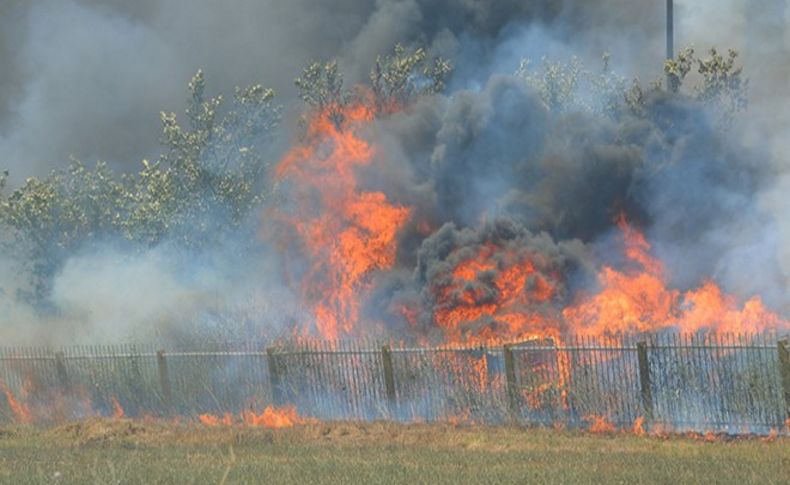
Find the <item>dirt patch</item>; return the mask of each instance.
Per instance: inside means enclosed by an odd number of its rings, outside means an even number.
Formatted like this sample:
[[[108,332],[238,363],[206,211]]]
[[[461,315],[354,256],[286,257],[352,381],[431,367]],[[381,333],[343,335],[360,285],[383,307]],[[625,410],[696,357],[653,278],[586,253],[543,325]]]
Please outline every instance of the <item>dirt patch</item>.
[[[98,442],[113,441],[121,440],[136,435],[140,435],[146,433],[146,427],[139,422],[128,419],[93,418],[76,422],[72,422],[56,427],[50,431],[54,438],[67,440],[71,440],[81,445]]]

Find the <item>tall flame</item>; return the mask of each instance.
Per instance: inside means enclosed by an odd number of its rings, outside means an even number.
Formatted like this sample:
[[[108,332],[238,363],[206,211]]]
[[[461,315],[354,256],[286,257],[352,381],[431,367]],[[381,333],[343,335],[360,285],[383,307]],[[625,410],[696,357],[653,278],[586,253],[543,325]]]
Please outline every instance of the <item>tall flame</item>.
[[[442,275],[432,289],[436,302],[433,313],[436,324],[444,330],[449,341],[476,341],[503,338],[526,338],[540,336],[558,336],[558,330],[550,318],[540,311],[542,304],[552,300],[559,276],[545,271],[539,255],[500,248],[491,242],[481,246],[476,254],[460,262],[447,275]]]
[[[410,216],[410,209],[392,204],[384,193],[364,190],[359,187],[357,169],[372,163],[376,151],[375,147],[359,136],[359,131],[372,121],[375,113],[366,103],[360,102],[349,106],[335,107],[315,113],[309,120],[304,141],[291,149],[277,166],[275,174],[281,180],[287,178],[292,182],[294,190],[290,192],[297,204],[295,212],[285,217],[287,223],[294,228],[311,263],[302,286],[304,299],[313,309],[317,329],[322,337],[331,338],[352,334],[359,319],[361,295],[369,288],[371,275],[374,271],[391,268],[395,263],[398,233]]]
[[[710,279],[697,288],[685,291],[668,287],[665,269],[661,261],[651,254],[651,246],[642,233],[620,216],[616,221],[621,232],[626,263],[624,268],[602,267],[597,276],[599,288],[595,293],[578,295],[575,301],[560,311],[552,312],[549,304],[560,305],[557,288],[562,284],[563,277],[546,265],[539,254],[502,248],[490,243],[482,244],[475,254],[458,262],[449,270],[435,278],[430,287],[434,299],[432,311],[434,321],[449,341],[508,340],[549,337],[559,342],[565,334],[611,336],[622,333],[643,333],[672,329],[684,332],[696,332],[702,330],[722,332],[755,332],[787,327],[790,323],[766,308],[759,296],[754,296],[740,305],[737,298],[726,294]]]
[[[33,421],[33,416],[29,407],[23,402],[17,400],[12,391],[2,382],[0,382],[0,389],[4,394],[9,407],[16,421],[21,424],[31,424]]]
[[[683,292],[667,287],[663,265],[649,253],[651,247],[642,234],[632,226],[622,216],[617,220],[625,242],[625,256],[635,267],[621,271],[605,266],[597,276],[602,290],[592,297],[564,310],[563,315],[571,328],[578,333],[602,335],[624,332],[650,332],[665,329],[674,329],[684,332],[707,330],[722,332],[757,332],[789,325],[787,321],[767,309],[759,296],[752,297],[740,307],[736,298],[726,294],[711,280],[705,281],[701,287]]]

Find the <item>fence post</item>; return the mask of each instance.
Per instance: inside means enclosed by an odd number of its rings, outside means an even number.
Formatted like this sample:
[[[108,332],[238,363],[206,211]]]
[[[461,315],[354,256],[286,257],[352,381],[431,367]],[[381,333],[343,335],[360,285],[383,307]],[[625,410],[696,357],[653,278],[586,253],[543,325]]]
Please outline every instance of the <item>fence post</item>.
[[[647,349],[647,345],[645,341],[637,342],[638,367],[640,383],[641,399],[646,416],[645,417],[648,422],[653,421],[653,404],[651,386],[650,370]]]
[[[269,369],[269,375],[270,385],[272,392],[272,400],[274,406],[283,406],[281,391],[281,380],[280,371],[276,357],[274,348],[270,347],[266,349],[267,357],[267,361]]]
[[[780,372],[786,410],[786,416],[790,421],[790,338],[785,338],[778,341],[777,344],[780,368]]]
[[[157,361],[160,385],[160,388],[166,404],[170,405],[172,401],[172,394],[168,368],[164,350],[158,350],[156,354],[157,356]]]
[[[503,345],[504,362],[506,377],[506,387],[509,407],[511,412],[514,417],[518,417],[519,411],[517,379],[516,377],[515,362],[513,351],[511,345]]]
[[[65,365],[65,359],[64,354],[61,350],[55,353],[55,361],[56,371],[60,385],[61,385],[64,391],[68,390],[69,386],[68,377]]]
[[[384,345],[381,349],[381,352],[385,386],[387,399],[390,410],[393,411],[396,404],[396,393],[394,377],[394,370],[392,360],[391,350],[388,345]]]

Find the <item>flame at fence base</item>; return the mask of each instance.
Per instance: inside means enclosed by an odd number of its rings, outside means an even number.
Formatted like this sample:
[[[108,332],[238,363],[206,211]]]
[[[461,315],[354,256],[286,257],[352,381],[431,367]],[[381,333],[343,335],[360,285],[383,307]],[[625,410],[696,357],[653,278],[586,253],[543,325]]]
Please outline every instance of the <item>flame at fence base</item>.
[[[588,424],[588,430],[593,433],[614,433],[617,429],[614,424],[609,422],[606,417],[594,415],[584,416],[583,420]]]
[[[20,424],[31,424],[33,421],[33,416],[29,407],[24,403],[16,399],[14,395],[8,387],[4,383],[0,382],[0,391],[2,391],[6,398],[8,405],[12,412],[16,421]]]
[[[197,419],[203,424],[210,426],[224,425],[228,426],[233,424],[233,417],[231,413],[226,413],[221,417],[210,414],[200,414]]]
[[[241,413],[239,421],[245,425],[275,429],[291,427],[297,425],[317,424],[319,420],[300,416],[294,406],[286,406],[279,408],[271,406],[267,406],[259,416],[253,411],[245,411]],[[198,420],[202,423],[209,426],[225,425],[228,426],[234,424],[234,416],[230,413],[226,413],[221,417],[209,414],[202,414],[198,416]]]
[[[632,429],[633,434],[637,436],[644,436],[646,433],[644,427],[644,416],[640,416],[635,419]]]
[[[112,404],[113,408],[113,417],[118,418],[124,418],[125,416],[125,412],[123,408],[117,398],[113,396],[111,399]]]

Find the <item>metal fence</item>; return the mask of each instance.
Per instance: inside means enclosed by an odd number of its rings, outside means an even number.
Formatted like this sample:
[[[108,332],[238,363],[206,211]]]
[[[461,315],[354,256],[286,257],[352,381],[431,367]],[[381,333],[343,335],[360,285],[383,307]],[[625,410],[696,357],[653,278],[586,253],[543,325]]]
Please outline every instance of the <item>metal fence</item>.
[[[127,416],[146,417],[194,416],[204,413],[238,413],[248,409],[257,409],[271,402],[268,367],[265,347],[260,342],[204,346],[197,350],[162,350],[150,345],[111,345],[71,347],[58,350],[35,348],[0,348],[0,419],[27,420],[20,412],[28,411],[34,421],[54,421],[100,415],[110,416],[122,413]]]
[[[273,344],[253,343],[204,346],[196,350],[162,350],[152,346],[99,346],[66,348],[58,351],[32,348],[0,349],[0,419],[30,419],[46,421],[123,413],[128,416],[193,417],[202,413],[220,414],[262,409],[266,404],[293,405],[304,415],[327,419],[391,419],[403,421],[516,422],[528,424],[564,424],[583,427],[594,416],[624,428],[643,418],[647,426],[658,424],[675,429],[764,432],[786,428],[790,412],[790,357],[788,341],[769,334],[736,335],[732,334],[665,334],[648,336],[576,337],[556,341],[551,339],[492,346],[418,348],[362,342],[328,342],[306,341]]]

